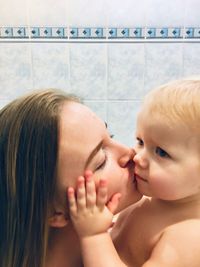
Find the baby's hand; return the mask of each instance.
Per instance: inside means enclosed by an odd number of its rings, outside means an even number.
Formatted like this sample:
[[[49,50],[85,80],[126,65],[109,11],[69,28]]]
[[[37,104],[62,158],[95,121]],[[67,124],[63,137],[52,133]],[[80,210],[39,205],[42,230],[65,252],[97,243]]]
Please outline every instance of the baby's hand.
[[[92,172],[88,171],[85,173],[85,177],[82,176],[78,177],[76,193],[76,197],[74,188],[70,187],[68,189],[69,210],[71,219],[79,237],[85,237],[94,235],[105,232],[108,230],[112,223],[113,214],[117,207],[119,203],[120,194],[116,194],[107,202],[107,181],[102,179],[100,181],[96,192],[95,184],[92,178]]]

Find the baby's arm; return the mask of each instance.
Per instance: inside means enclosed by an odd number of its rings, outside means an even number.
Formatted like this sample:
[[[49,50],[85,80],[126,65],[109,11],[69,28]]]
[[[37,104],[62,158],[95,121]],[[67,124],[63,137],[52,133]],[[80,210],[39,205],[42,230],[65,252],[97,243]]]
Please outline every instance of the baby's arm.
[[[109,234],[107,231],[111,224],[112,223],[113,213],[118,206],[120,194],[115,194],[108,203],[107,202],[107,187],[106,180],[100,180],[98,188],[96,193],[95,183],[92,179],[92,172],[87,172],[84,178],[83,176],[78,177],[77,188],[77,195],[75,198],[75,191],[71,186],[68,190],[68,194],[70,214],[74,227],[79,237],[82,251],[83,261],[85,267],[126,267],[120,259],[116,251]],[[107,203],[107,207],[105,204]]]

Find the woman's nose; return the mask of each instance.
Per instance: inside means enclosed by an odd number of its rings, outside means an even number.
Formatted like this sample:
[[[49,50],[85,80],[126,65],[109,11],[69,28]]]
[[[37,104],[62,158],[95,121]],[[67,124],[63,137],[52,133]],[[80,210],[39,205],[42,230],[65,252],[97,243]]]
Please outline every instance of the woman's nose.
[[[145,155],[145,151],[138,151],[140,152],[136,152],[135,157],[134,155],[133,160],[135,164],[140,166],[142,168],[147,168],[148,166],[148,159],[146,153]]]
[[[126,167],[129,162],[130,164],[130,161],[133,162],[133,158],[135,154],[134,150],[131,148],[124,146],[124,149],[120,156],[118,161],[120,166],[124,168],[125,167]]]

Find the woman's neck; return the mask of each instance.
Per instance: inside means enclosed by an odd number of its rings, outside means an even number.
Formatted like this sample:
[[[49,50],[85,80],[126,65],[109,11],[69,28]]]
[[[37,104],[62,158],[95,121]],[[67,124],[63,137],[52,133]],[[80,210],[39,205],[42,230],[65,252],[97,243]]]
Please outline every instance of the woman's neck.
[[[70,222],[65,227],[61,228],[52,228],[50,234],[50,238],[47,256],[46,267],[80,267],[82,266],[81,259],[81,255],[78,237],[77,236]]]

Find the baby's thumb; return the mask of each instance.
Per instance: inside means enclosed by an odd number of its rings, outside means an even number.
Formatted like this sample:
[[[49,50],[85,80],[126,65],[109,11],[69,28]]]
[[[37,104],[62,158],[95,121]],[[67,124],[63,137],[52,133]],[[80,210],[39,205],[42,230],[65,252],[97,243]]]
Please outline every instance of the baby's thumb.
[[[115,193],[117,194],[114,194],[107,204],[107,208],[108,208],[110,212],[114,214],[118,206],[120,201],[121,195],[120,193]]]

